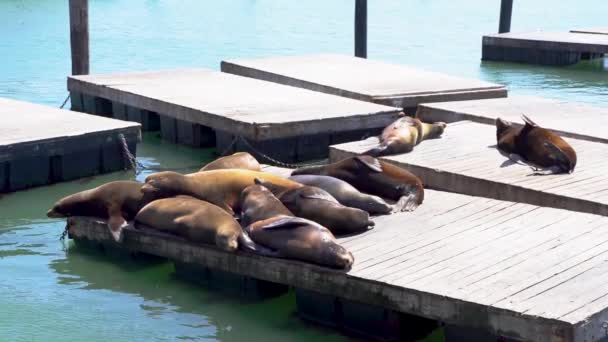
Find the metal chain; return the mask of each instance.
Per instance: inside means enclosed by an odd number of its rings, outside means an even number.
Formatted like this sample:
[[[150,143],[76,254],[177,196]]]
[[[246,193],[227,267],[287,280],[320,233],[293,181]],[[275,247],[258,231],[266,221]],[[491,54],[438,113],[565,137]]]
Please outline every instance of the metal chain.
[[[294,163],[294,164],[282,162],[267,155],[255,148],[242,136],[237,136],[234,140],[238,139],[242,140],[247,147],[256,154],[260,157],[273,164],[276,166],[287,168],[292,168],[292,169],[304,167],[309,166],[325,165],[328,161],[324,160],[314,162],[304,163]]]
[[[71,96],[70,92],[68,95],[61,106],[58,108],[63,109],[64,107],[67,103]]]
[[[121,141],[123,156],[128,162],[133,170],[135,171],[136,175],[138,175],[144,168],[144,167],[129,150],[127,142],[125,137],[124,134],[120,133],[118,135],[120,141]],[[125,166],[125,170],[129,169]]]

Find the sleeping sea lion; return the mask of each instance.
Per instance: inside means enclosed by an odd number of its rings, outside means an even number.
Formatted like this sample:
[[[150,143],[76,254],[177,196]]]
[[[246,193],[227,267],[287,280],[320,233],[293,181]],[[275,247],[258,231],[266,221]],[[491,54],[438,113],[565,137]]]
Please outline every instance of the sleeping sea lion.
[[[261,171],[261,167],[258,161],[250,154],[246,152],[238,152],[228,156],[221,157],[205,165],[200,171],[206,171],[222,169],[245,169],[255,171]]]
[[[497,149],[504,154],[508,155],[510,159],[517,161],[521,159],[534,167],[544,169],[550,173],[569,173],[573,172],[577,162],[577,155],[573,148],[564,140],[556,134],[539,126],[523,114],[522,118],[525,123],[524,127],[514,127],[511,123],[499,118],[496,119],[497,137]]]
[[[108,219],[107,225],[114,239],[118,242],[122,240],[122,228],[127,225],[127,220],[132,220],[140,209],[154,198],[144,195],[141,191],[143,184],[135,181],[114,181],[102,185],[95,188],[83,191],[70,195],[56,202],[52,208],[47,212],[47,216],[53,218],[60,218],[74,216],[87,216],[98,217]]]
[[[241,194],[241,223],[243,226],[247,226],[257,221],[267,219],[271,217],[280,215],[287,216],[294,216],[292,212],[282,204],[280,200],[273,195],[272,192],[262,185],[255,184],[245,188]]]
[[[215,245],[222,250],[233,251],[237,249],[239,243],[243,237],[243,232],[237,221],[229,214],[220,208],[208,202],[188,196],[180,196],[171,198],[159,199],[148,204],[139,211],[135,218],[136,225],[141,224],[153,229],[174,234],[193,242]]]
[[[300,168],[293,171],[291,175],[297,175],[310,174],[331,176],[345,181],[352,185],[360,191],[376,195],[398,201],[394,208],[395,211],[411,211],[424,201],[424,189],[421,180],[416,176],[410,172],[404,169],[382,161],[370,156],[362,155],[344,159],[337,162],[325,165]]]
[[[348,183],[340,179],[328,176],[316,175],[298,175],[289,177],[289,179],[304,185],[312,186],[320,188],[326,191],[336,199],[339,203],[348,207],[356,208],[364,210],[372,214],[386,214],[392,212],[392,207],[380,197],[366,194],[359,191],[354,187]]]
[[[334,234],[346,234],[364,231],[374,226],[374,222],[370,220],[368,212],[364,211],[360,209],[347,207],[341,204],[332,196],[324,190],[316,187],[309,186],[305,186],[289,189],[272,183],[267,181],[256,179],[256,183],[262,185],[267,188],[296,216],[308,219],[316,222],[327,228]]]
[[[268,173],[239,169],[224,169],[199,172],[185,175],[174,172],[168,171],[156,173],[151,175],[146,178],[145,183],[141,190],[145,193],[151,193],[156,198],[162,198],[171,197],[179,195],[188,195],[214,204],[225,210],[232,215],[239,209],[239,201],[241,193],[247,186],[255,184],[254,180],[258,178],[270,181],[289,188],[298,187],[302,185],[288,179]]]
[[[424,140],[441,137],[447,124],[443,122],[425,123],[416,118],[405,116],[400,118],[385,128],[379,138],[379,145],[363,153],[363,154],[370,155],[375,157],[379,156],[404,153],[411,152],[415,146]]]

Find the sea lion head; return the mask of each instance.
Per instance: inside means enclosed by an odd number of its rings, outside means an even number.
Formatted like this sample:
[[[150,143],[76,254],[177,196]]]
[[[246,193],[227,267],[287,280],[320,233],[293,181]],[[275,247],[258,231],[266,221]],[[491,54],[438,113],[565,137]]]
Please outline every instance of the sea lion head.
[[[47,211],[47,217],[52,218],[64,218],[76,215],[76,213],[87,212],[83,207],[85,205],[86,195],[90,191],[84,191],[74,194],[70,195],[61,199],[55,203],[51,209]]]
[[[231,252],[236,250],[238,247],[238,236],[237,236],[233,234],[217,234],[215,241],[216,246],[222,250]]]
[[[150,175],[145,179],[145,183],[141,188],[141,192],[148,196],[152,196],[156,198],[167,197],[172,197],[181,194],[185,194],[183,191],[184,188],[185,176],[176,172],[170,171],[163,171]]]
[[[349,270],[352,266],[354,262],[354,258],[351,252],[342,246],[332,241],[326,247],[322,249],[322,253],[323,263],[326,265],[333,265],[338,268],[343,269]]]
[[[256,178],[254,179],[255,185],[256,185],[265,190],[270,192],[277,197],[280,197],[282,193],[283,193],[290,189],[285,187],[265,180],[261,178]]]
[[[440,137],[443,133],[447,125],[445,122],[435,122],[431,124],[431,128],[429,132],[425,138],[430,139],[436,138]]]
[[[497,117],[495,121],[496,127],[496,128],[497,139],[501,139],[500,138],[504,133],[512,128],[512,124],[510,122]]]

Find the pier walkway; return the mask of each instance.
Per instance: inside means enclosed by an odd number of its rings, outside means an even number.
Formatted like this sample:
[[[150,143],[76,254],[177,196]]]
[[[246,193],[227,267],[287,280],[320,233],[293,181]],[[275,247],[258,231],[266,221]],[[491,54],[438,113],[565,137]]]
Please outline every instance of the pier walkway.
[[[221,71],[235,74],[341,96],[403,108],[409,113],[413,113],[419,103],[504,97],[508,95],[505,86],[477,80],[451,76],[440,73],[427,71],[407,66],[342,55],[323,54],[317,55],[228,60],[221,63]]]
[[[30,103],[0,98],[0,111],[3,117],[0,127],[0,192],[9,192],[52,183],[119,170],[129,166],[125,158],[125,153],[120,135],[123,136],[131,153],[136,154],[136,144],[141,140],[140,124],[121,121],[58,109]]]
[[[532,118],[537,124],[554,131],[563,136],[584,140],[608,143],[608,107],[597,107],[584,104],[532,96],[510,96],[506,98],[421,104],[416,114],[421,120],[429,122],[438,121],[451,122],[468,120],[486,124],[495,125],[495,119],[499,117],[512,122],[516,125],[522,124],[521,115],[524,114]]]
[[[443,192],[427,190],[424,204],[415,211],[376,217],[374,229],[362,234],[338,239],[354,254],[355,261],[352,269],[346,273],[296,261],[263,257],[239,252],[229,253],[151,231],[126,228],[123,245],[115,245],[104,222],[91,218],[69,218],[68,223],[69,235],[78,241],[90,241],[164,257],[177,263],[186,263],[280,284],[329,296],[330,302],[343,301],[343,305],[353,302],[439,320],[449,325],[473,329],[519,341],[570,342],[596,341],[605,334],[602,324],[608,317],[608,291],[605,287],[608,277],[608,218],[595,215]],[[328,317],[332,316],[332,306],[328,304],[323,311]]]
[[[569,138],[565,138],[577,152],[578,160],[575,171],[571,174],[532,176],[532,170],[527,166],[513,163],[496,151],[496,130],[494,126],[467,121],[462,121],[449,124],[441,138],[423,141],[410,153],[380,158],[407,168],[420,177],[425,185],[430,188],[504,200],[566,209],[603,215],[608,215],[608,145],[600,143]],[[372,138],[365,140],[337,145],[330,147],[330,160],[335,160],[361,153],[374,146],[378,138]]]
[[[141,122],[149,130],[160,129],[162,137],[167,140],[195,146],[217,147],[218,151],[249,150],[245,145],[233,144],[235,136],[244,137],[257,149],[277,159],[286,162],[326,157],[329,144],[360,139],[367,131],[380,130],[396,118],[400,109],[311,91],[204,69],[185,69],[149,72],[103,75],[72,76],[68,78],[68,88],[72,95],[73,109],[94,114]]]
[[[536,31],[532,32],[516,32],[502,33],[483,36],[482,41],[482,60],[488,60],[550,65],[565,65],[576,64],[582,59],[588,59],[598,57],[608,52],[608,35],[567,32]]]

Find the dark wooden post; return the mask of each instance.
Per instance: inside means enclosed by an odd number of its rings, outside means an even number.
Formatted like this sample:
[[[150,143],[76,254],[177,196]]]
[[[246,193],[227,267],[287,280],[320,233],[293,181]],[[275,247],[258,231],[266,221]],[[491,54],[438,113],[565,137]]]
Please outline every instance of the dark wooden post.
[[[88,19],[88,0],[69,0],[70,35],[72,69],[72,75],[78,75],[89,74],[89,42]]]
[[[513,0],[501,0],[501,4],[499,24],[499,33],[503,33],[510,32],[512,12]]]
[[[355,56],[365,58],[367,57],[367,0],[356,0],[355,9]]]

